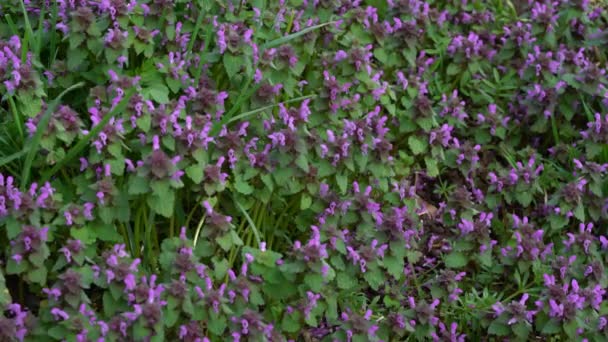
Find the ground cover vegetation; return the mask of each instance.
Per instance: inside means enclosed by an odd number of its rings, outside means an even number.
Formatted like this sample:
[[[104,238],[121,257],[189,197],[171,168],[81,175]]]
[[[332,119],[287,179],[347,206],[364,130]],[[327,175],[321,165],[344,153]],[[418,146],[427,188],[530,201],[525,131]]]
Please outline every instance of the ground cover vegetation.
[[[606,2],[579,0],[275,0],[5,0],[0,3],[0,302],[0,341],[396,341],[535,340],[605,341],[608,337],[607,275],[608,169],[608,14]]]

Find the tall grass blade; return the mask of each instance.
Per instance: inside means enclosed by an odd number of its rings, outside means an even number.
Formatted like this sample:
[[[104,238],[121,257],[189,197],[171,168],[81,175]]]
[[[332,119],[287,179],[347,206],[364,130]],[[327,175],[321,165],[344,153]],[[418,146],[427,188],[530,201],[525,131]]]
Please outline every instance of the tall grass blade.
[[[245,118],[268,109],[271,109],[278,106],[280,104],[274,104],[267,106],[263,107],[250,111],[243,113],[231,118],[227,121],[227,123],[231,123]],[[307,99],[316,97],[316,94],[310,94],[312,95],[308,95],[295,98],[285,101],[281,102],[282,104],[286,104],[301,101]]]
[[[280,38],[276,39],[264,44],[260,48],[260,54],[265,50],[271,48],[282,45],[310,32],[331,24],[335,24],[335,20],[331,22],[328,22],[308,27],[299,31]]]
[[[36,46],[37,45],[33,44],[32,40],[35,36],[33,31],[25,5],[24,0],[21,0],[20,3],[25,24],[25,31],[26,29],[25,36],[26,38],[29,42],[31,48],[37,53],[37,51],[35,51]],[[27,44],[22,44],[25,45]],[[26,61],[21,61],[24,62]]]
[[[51,67],[55,61],[56,53],[56,48],[57,40],[56,42],[57,37],[56,28],[58,13],[58,5],[56,1],[54,1],[53,4],[51,16],[51,20],[49,32],[50,37],[50,41],[49,60],[48,66]]]
[[[17,128],[17,130],[22,141],[23,141],[24,137],[23,120],[17,109],[16,105],[14,101],[14,99],[11,95],[8,99],[10,109],[13,115],[13,120],[15,121],[15,125]]]
[[[21,179],[21,191],[25,190],[30,177],[32,163],[35,156],[39,149],[40,141],[48,125],[51,116],[63,96],[73,90],[83,86],[85,82],[80,82],[70,87],[64,91],[54,100],[50,104],[42,116],[41,119],[36,128],[36,132],[28,144],[28,152],[23,167]]]
[[[42,44],[44,28],[44,17],[46,13],[45,11],[45,7],[40,8],[40,14],[39,19],[38,26],[36,34],[35,49],[35,53],[37,58],[40,59],[40,55]]]
[[[258,247],[259,247],[261,242],[260,235],[259,231],[250,216],[240,203],[234,197],[234,202],[245,217],[251,228],[255,237]]]
[[[0,158],[0,167],[1,167],[13,161],[14,160],[18,159],[27,153],[27,149],[24,149],[11,155],[6,157]]]
[[[202,25],[203,17],[204,19],[202,8],[201,8],[199,13],[197,19],[190,41],[188,45],[188,49],[187,51],[191,52],[193,48],[194,44],[195,41],[198,35],[198,33]]]

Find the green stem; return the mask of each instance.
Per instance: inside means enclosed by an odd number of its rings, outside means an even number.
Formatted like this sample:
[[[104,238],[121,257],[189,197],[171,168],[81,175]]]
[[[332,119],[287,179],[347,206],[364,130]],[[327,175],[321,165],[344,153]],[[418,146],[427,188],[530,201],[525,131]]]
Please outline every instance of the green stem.
[[[139,246],[141,245],[140,241],[141,229],[143,210],[145,203],[139,207],[136,217],[135,223],[134,242],[135,242],[134,246],[136,247],[134,255],[137,257],[141,256],[140,255],[140,250]]]
[[[184,226],[188,227],[191,219],[199,204],[202,198],[199,196],[196,201],[195,204],[189,213],[185,222]],[[189,192],[188,193],[189,195]]]
[[[122,237],[123,235],[123,240],[125,241],[125,245],[126,245],[132,255],[133,251],[131,250],[131,246],[129,242],[128,244],[128,235],[125,227],[123,223],[118,222],[118,225],[120,229],[121,233]]]

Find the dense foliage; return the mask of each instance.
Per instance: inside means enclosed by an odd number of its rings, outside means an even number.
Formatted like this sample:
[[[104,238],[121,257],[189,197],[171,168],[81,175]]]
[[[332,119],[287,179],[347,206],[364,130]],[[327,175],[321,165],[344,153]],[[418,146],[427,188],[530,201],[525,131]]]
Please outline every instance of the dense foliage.
[[[0,228],[0,306],[0,340],[133,341],[361,341],[535,339],[602,341],[608,340],[607,261],[608,185],[608,10],[603,1],[581,0],[214,0],[3,0],[0,5]]]

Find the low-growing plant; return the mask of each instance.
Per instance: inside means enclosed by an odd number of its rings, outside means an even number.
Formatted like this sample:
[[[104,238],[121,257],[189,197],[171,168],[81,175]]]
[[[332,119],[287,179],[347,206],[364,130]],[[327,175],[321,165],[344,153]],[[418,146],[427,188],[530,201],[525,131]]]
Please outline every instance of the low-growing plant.
[[[605,270],[608,246],[608,79],[606,75],[608,7],[602,1],[430,0],[137,0],[71,1],[5,0],[0,5],[0,302],[0,341],[123,341],[391,341],[540,340],[605,341],[608,337],[607,277]]]

